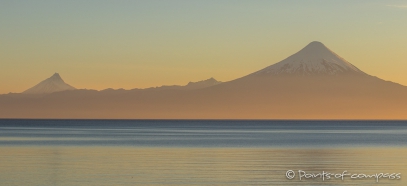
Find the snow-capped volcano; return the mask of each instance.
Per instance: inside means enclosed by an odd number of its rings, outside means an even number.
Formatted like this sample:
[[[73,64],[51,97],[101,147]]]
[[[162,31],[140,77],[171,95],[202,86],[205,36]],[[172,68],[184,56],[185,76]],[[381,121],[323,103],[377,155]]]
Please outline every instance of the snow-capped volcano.
[[[55,73],[54,75],[44,80],[38,84],[31,88],[23,92],[23,93],[28,94],[43,94],[56,92],[68,90],[73,90],[77,89],[68,84],[63,81],[63,80],[58,73]]]
[[[274,75],[279,74],[289,74],[312,75],[317,75],[326,74],[330,75],[347,74],[366,74],[360,70],[356,67],[350,63],[333,52],[320,42],[314,41],[309,44],[304,48],[298,52],[282,61],[270,66],[263,69],[252,74],[253,75],[261,75],[270,74]]]

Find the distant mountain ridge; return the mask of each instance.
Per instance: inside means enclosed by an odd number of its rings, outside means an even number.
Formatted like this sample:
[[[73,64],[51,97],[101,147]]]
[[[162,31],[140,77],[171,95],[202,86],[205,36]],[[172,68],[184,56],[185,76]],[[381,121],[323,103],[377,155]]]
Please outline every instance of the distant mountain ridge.
[[[69,90],[76,90],[76,88],[64,82],[64,81],[59,74],[60,73],[55,73],[50,77],[42,81],[33,87],[21,93],[26,94],[46,94],[64,91]],[[138,89],[141,90],[147,90],[151,89],[160,90],[174,89],[179,90],[191,90],[205,88],[223,83],[220,81],[218,81],[212,77],[212,78],[207,79],[196,82],[189,82],[188,84],[183,86],[179,85],[164,85],[159,87],[143,89]],[[101,91],[127,91],[124,89],[116,89],[108,88]]]
[[[220,83],[212,78],[204,81],[189,83],[185,86],[165,86],[145,89],[119,90],[108,89],[104,91],[84,90],[61,91],[39,96],[31,94],[14,94],[0,95],[0,118],[72,118],[95,119],[370,119],[407,119],[407,87],[393,82],[383,80],[365,73],[333,52],[320,42],[312,42],[300,51],[282,61],[250,74],[234,80]]]
[[[166,89],[170,89],[187,90],[192,90],[205,88],[220,84],[223,82],[219,81],[218,81],[212,77],[211,78],[204,80],[203,80],[196,82],[190,82],[186,85],[183,86],[179,85],[169,85],[171,86],[165,85],[159,87],[151,88],[148,89],[159,89],[161,90]]]

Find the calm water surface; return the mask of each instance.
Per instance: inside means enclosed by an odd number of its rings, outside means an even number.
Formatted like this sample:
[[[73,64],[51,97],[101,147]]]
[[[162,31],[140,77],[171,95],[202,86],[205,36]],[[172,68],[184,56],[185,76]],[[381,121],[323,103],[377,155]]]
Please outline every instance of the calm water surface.
[[[407,122],[403,121],[190,121],[186,120],[176,121],[153,120],[149,121],[133,120],[0,120],[0,185],[211,185],[407,185],[407,181],[404,177],[407,172]],[[298,180],[298,170],[316,174],[323,171],[331,173],[341,173],[346,170],[352,174],[401,173],[401,179],[380,178],[378,183],[375,178],[355,179],[345,176],[344,180],[332,178],[323,181],[321,177]],[[297,173],[293,179],[287,179],[286,173],[289,169]]]

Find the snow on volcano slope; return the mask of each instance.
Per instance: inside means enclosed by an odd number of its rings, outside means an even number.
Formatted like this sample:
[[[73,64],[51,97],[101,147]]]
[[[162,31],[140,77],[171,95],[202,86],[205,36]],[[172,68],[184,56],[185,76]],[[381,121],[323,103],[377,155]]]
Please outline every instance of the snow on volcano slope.
[[[273,75],[282,74],[289,74],[312,75],[325,74],[329,75],[348,74],[365,74],[365,73],[333,52],[320,42],[314,41],[309,44],[304,48],[295,54],[287,58],[282,61],[270,66],[263,69],[252,74],[253,75],[262,75],[269,74]]]

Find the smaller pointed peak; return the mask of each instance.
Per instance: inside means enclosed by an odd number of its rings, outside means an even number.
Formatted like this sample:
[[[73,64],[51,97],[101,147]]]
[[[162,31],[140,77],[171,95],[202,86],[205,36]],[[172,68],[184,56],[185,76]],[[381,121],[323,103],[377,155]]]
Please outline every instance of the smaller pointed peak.
[[[55,73],[50,77],[49,76],[48,80],[60,82],[64,82],[64,81],[60,75],[58,74],[60,73]]]
[[[31,88],[23,92],[23,93],[34,94],[38,94],[49,93],[67,90],[73,90],[77,89],[73,87],[68,84],[66,84],[59,74],[60,73],[54,73],[52,76],[42,81],[38,84]]]
[[[60,75],[58,74],[60,73],[55,73],[49,78],[56,79],[62,79]]]

